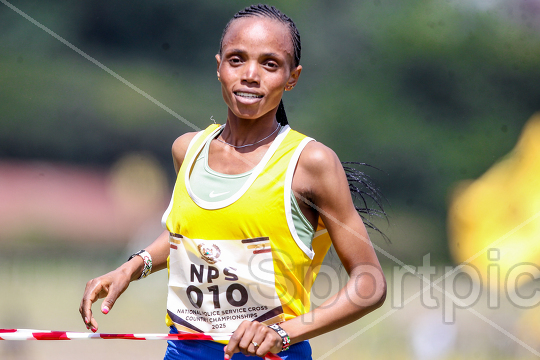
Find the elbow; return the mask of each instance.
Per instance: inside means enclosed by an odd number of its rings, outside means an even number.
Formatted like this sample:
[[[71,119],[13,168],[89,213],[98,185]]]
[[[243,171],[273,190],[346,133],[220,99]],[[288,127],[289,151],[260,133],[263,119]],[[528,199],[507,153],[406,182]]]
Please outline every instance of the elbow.
[[[375,293],[373,305],[373,309],[377,309],[383,305],[386,299],[387,293],[387,286],[385,278],[383,274],[382,278],[377,286],[377,289]]]
[[[358,304],[360,307],[368,309],[369,312],[381,307],[385,302],[387,294],[387,285],[385,277],[380,268],[366,276],[366,273],[360,273],[356,279],[356,290],[355,290],[359,300]]]

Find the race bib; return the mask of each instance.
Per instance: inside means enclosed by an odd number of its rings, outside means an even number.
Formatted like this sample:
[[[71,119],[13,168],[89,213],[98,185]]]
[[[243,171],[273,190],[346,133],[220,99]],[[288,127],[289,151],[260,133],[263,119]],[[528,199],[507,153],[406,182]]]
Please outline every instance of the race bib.
[[[272,254],[269,237],[238,240],[209,241],[198,239],[190,239],[177,234],[171,234],[169,240],[171,249],[169,263],[170,272],[167,311],[169,316],[179,331],[192,332],[233,332],[243,320],[256,321],[267,324],[283,321],[283,310],[275,288],[275,280]]]

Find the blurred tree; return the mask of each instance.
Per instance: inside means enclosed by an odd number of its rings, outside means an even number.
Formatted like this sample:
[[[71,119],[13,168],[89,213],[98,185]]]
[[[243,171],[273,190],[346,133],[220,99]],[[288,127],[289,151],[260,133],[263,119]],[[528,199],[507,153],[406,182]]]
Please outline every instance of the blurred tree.
[[[424,215],[435,223],[444,221],[447,189],[458,180],[479,176],[498,158],[510,150],[527,118],[540,108],[540,36],[540,18],[531,1],[494,1],[490,7],[480,1],[413,0],[405,2],[344,0],[339,2],[315,0],[293,2],[271,1],[295,20],[302,36],[304,70],[298,88],[285,95],[285,105],[292,125],[335,149],[342,160],[364,161],[382,169],[389,175],[376,177],[393,206]],[[109,165],[128,151],[150,151],[170,170],[170,147],[175,137],[191,129],[98,68],[2,4],[0,15],[0,109],[0,157],[43,159]],[[26,1],[16,6],[201,128],[209,124],[211,116],[219,122],[225,122],[226,111],[215,77],[215,56],[223,27],[234,13],[250,3],[238,0],[229,2],[159,0],[151,2],[137,0],[130,2],[95,0],[72,3],[49,1]],[[439,249],[445,249],[444,231],[441,227]]]

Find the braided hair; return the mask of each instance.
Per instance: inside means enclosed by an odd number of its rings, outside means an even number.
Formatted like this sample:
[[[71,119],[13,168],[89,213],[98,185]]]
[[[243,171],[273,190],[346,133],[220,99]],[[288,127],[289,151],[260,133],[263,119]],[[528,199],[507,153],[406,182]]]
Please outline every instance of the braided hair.
[[[353,198],[359,205],[355,205],[356,210],[361,217],[366,227],[374,230],[381,234],[386,241],[389,241],[388,237],[370,220],[373,216],[386,218],[387,215],[383,207],[383,203],[385,199],[378,188],[374,185],[370,177],[362,171],[354,168],[359,165],[362,166],[373,167],[365,163],[351,162],[342,162],[349,185],[349,189]],[[249,6],[235,14],[226,25],[221,36],[219,51],[220,57],[222,53],[223,40],[231,24],[237,19],[249,17],[263,17],[276,20],[288,27],[293,46],[294,67],[299,66],[301,55],[301,45],[300,34],[293,20],[273,6],[262,4],[258,4]],[[283,126],[288,124],[287,118],[282,99],[277,109],[276,118],[277,122]]]
[[[273,6],[259,4],[257,5],[252,5],[236,13],[229,21],[225,27],[221,36],[219,52],[220,56],[222,52],[223,39],[233,21],[237,19],[249,17],[263,17],[276,20],[287,26],[290,33],[293,46],[293,53],[294,59],[293,64],[295,68],[299,65],[301,56],[301,41],[299,32],[293,20]],[[279,104],[276,116],[277,122],[283,126],[287,125],[288,123],[282,99]]]

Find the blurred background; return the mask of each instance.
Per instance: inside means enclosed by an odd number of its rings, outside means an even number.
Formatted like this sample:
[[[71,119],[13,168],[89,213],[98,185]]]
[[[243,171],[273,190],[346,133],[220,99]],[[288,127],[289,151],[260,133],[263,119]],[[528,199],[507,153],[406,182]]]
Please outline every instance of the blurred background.
[[[302,35],[302,77],[294,91],[285,93],[284,103],[291,126],[333,148],[342,161],[363,161],[381,170],[367,170],[386,198],[387,221],[376,222],[392,243],[373,232],[372,241],[385,252],[378,254],[393,290],[396,267],[421,265],[426,254],[441,276],[445,267],[464,261],[540,209],[540,172],[538,147],[540,132],[528,136],[528,146],[516,147],[527,121],[540,109],[540,0],[346,0],[340,1],[312,0],[308,1],[269,1],[294,20]],[[2,3],[0,12],[0,328],[26,328],[86,331],[77,311],[86,281],[113,269],[135,251],[149,244],[161,232],[160,217],[166,208],[175,178],[169,149],[176,137],[193,129],[95,65]],[[76,2],[23,0],[10,3],[201,129],[226,119],[226,110],[216,78],[215,56],[223,27],[236,11],[252,3],[244,1],[149,1],[85,0]],[[439,306],[429,309],[416,297],[400,309],[392,305],[396,294],[391,291],[383,308],[355,323],[312,341],[315,359],[363,358],[422,359],[526,359],[540,356],[539,312],[534,308],[517,308],[499,291],[500,306],[494,310],[486,305],[491,292],[484,290],[470,309],[458,309],[453,324],[443,322],[443,296],[434,290]],[[0,342],[0,359],[102,359],[163,358],[164,342]],[[107,317],[98,314],[101,332],[165,332],[166,272],[132,285]],[[525,185],[496,182],[500,189],[452,207],[468,186],[501,160],[517,155],[529,161],[520,176],[528,187],[513,206],[514,210],[532,198],[537,199],[502,232],[483,238],[484,232],[462,234],[477,225],[491,209],[502,208],[513,198],[511,190]],[[536,263],[539,226],[521,244],[529,262]],[[400,286],[405,299],[418,293],[421,281],[411,275]],[[463,275],[451,283],[460,297],[467,296],[468,281]],[[492,228],[509,217],[504,212],[488,219],[482,228]],[[328,263],[342,273],[335,255],[328,256]],[[485,203],[484,208],[464,212],[470,204]],[[523,293],[536,294],[534,280]],[[460,238],[475,246],[460,248]],[[318,285],[323,298],[325,285],[322,279]],[[448,214],[468,214],[464,220]],[[501,173],[511,178],[511,169]]]

